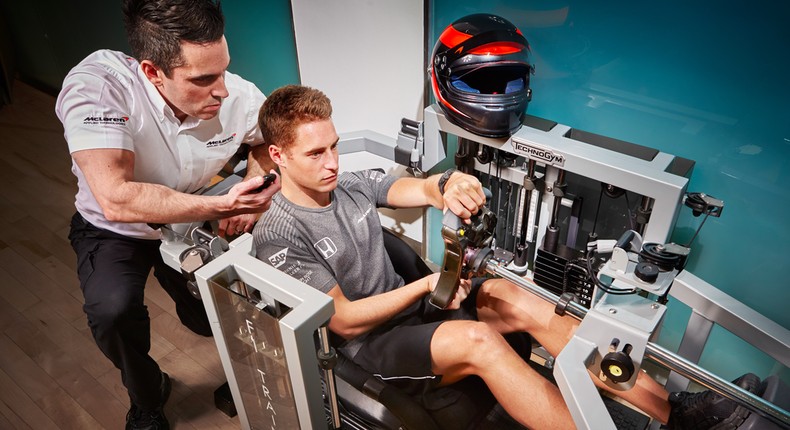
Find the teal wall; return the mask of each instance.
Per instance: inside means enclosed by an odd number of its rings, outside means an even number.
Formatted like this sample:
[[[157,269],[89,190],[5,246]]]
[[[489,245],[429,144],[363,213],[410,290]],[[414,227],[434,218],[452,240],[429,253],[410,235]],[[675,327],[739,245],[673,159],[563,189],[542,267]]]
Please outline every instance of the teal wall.
[[[222,5],[226,18],[226,35],[232,60],[230,70],[255,83],[267,95],[277,88],[287,84],[300,84],[290,0],[245,1],[233,0],[223,1]]]
[[[726,201],[721,218],[708,218],[694,244],[688,270],[785,327],[790,327],[790,254],[785,249],[789,242],[790,182],[790,48],[790,3],[773,1],[665,2],[543,0],[500,1],[434,0],[429,39],[435,41],[440,31],[460,16],[487,11],[509,19],[520,28],[530,42],[537,69],[532,84],[534,95],[527,112],[580,129],[651,147],[697,161],[688,190],[705,192]],[[735,377],[745,371],[753,371],[764,377],[775,372],[790,380],[787,369],[722,329],[716,329],[701,360],[702,366],[724,377]],[[676,349],[690,310],[674,300],[659,342]],[[700,221],[684,209],[672,238],[676,242],[687,243]]]
[[[121,1],[87,0],[68,2],[53,0],[0,1],[0,9],[9,31],[1,36],[10,38],[13,45],[17,72],[21,78],[55,94],[69,70],[91,52],[104,48],[129,52],[122,21]],[[226,18],[226,35],[232,60],[229,70],[253,82],[266,94],[283,85],[299,82],[298,66],[289,0],[269,0],[265,2],[233,0],[222,2]]]

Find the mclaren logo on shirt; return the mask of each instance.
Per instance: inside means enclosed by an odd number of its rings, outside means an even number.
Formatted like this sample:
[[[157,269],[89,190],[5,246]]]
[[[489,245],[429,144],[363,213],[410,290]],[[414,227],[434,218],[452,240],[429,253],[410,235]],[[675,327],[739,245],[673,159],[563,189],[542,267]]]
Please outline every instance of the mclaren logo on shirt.
[[[369,179],[373,180],[377,182],[381,182],[385,176],[384,172],[377,169],[371,169],[373,170],[368,170],[364,172],[365,176]]]
[[[98,116],[89,116],[84,119],[83,124],[86,125],[114,125],[125,126],[129,119],[129,117],[125,116],[118,117]]]
[[[334,255],[338,249],[334,243],[329,237],[325,237],[314,244],[314,247],[323,255],[324,259],[328,259]]]
[[[233,133],[233,134],[225,138],[217,140],[214,140],[207,142],[206,147],[209,148],[226,145],[227,144],[232,141],[236,137],[236,133]]]
[[[270,263],[274,268],[278,268],[286,262],[287,253],[288,249],[287,247],[269,257],[268,259]]]

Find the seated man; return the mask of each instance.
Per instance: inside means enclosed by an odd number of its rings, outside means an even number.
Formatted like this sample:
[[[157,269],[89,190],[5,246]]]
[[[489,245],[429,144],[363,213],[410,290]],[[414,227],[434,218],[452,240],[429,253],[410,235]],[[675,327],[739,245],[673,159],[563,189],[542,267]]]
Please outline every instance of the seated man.
[[[280,167],[282,189],[253,231],[258,258],[333,297],[336,312],[329,324],[330,330],[344,339],[341,351],[366,370],[416,396],[475,374],[482,379],[505,410],[520,423],[531,428],[574,428],[573,421],[558,388],[534,371],[507,343],[502,334],[519,331],[530,333],[555,357],[569,340],[578,324],[575,319],[557,316],[552,305],[504,279],[489,280],[474,288],[464,282],[446,312],[428,306],[426,298],[437,285],[438,273],[406,285],[395,272],[385,250],[376,207],[433,207],[450,210],[466,220],[486,202],[482,188],[476,177],[456,172],[443,179],[437,174],[426,179],[396,178],[373,170],[339,174],[337,136],[331,117],[332,110],[329,99],[320,91],[302,86],[286,86],[273,92],[260,108],[259,123],[272,160]],[[694,409],[692,399],[706,394],[680,396],[683,404],[670,405],[667,391],[642,372],[634,389],[616,393],[663,423],[698,415],[700,420],[712,420],[703,427],[697,421],[676,427],[706,428],[729,416],[738,406],[717,396],[704,403],[720,408],[714,413]],[[759,378],[749,374],[746,381],[759,386]]]

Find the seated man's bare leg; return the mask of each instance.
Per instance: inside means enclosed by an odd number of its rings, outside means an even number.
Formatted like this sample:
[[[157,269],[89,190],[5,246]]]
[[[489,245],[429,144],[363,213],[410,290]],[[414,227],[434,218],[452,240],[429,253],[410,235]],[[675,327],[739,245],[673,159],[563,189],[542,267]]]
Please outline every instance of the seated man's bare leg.
[[[554,313],[554,305],[508,281],[501,279],[493,279],[485,282],[478,295],[478,311],[479,319],[501,333],[521,331],[528,332],[552,355],[556,357],[571,338],[580,322],[570,316],[560,316]],[[670,407],[666,390],[645,373],[640,372],[635,386],[631,390],[625,391],[612,390],[591,374],[597,386],[611,392],[628,401],[660,421],[666,423],[669,417]]]
[[[438,327],[431,341],[432,364],[434,373],[442,376],[442,384],[449,384],[471,375],[476,375],[482,378],[498,401],[513,419],[530,428],[540,428],[555,429],[574,428],[574,424],[560,393],[558,388],[541,376],[520,358],[500,334],[485,323],[474,321],[446,321]]]

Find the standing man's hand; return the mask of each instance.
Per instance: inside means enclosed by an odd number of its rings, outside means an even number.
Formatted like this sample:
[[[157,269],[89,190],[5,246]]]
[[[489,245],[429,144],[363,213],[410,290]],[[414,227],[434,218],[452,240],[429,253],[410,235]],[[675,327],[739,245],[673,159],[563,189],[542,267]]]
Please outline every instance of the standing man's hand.
[[[261,214],[270,208],[272,196],[280,190],[280,179],[276,172],[272,171],[276,176],[275,181],[262,190],[260,188],[264,182],[262,176],[255,177],[237,184],[231,188],[226,197],[232,200],[230,204],[237,212],[245,211],[245,213],[219,220],[219,229],[218,234],[223,237],[230,235],[235,235],[251,231]]]

